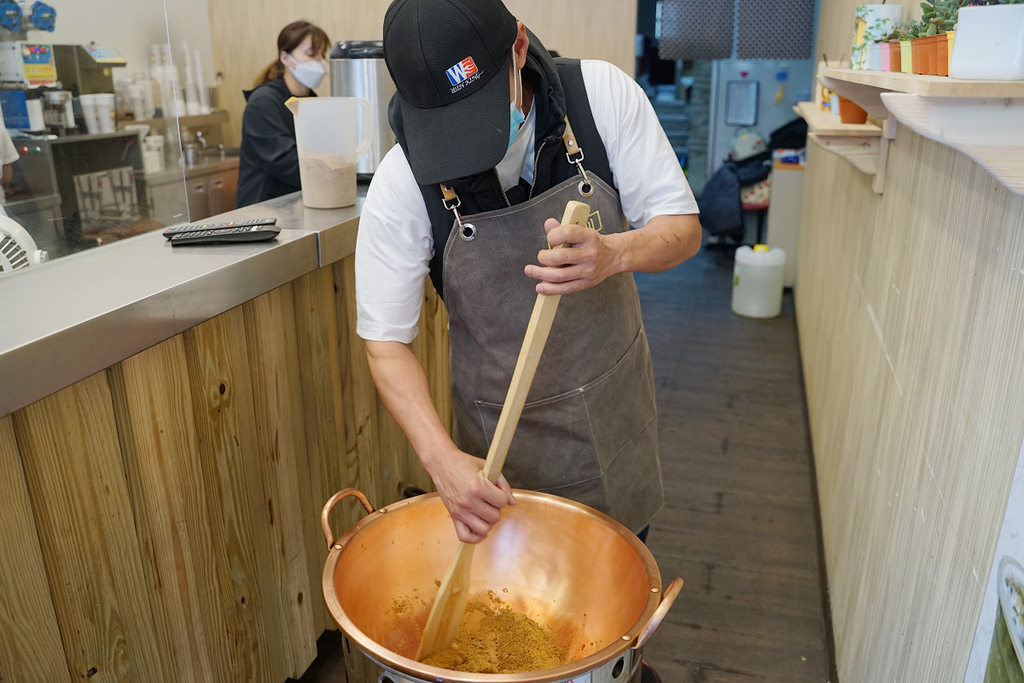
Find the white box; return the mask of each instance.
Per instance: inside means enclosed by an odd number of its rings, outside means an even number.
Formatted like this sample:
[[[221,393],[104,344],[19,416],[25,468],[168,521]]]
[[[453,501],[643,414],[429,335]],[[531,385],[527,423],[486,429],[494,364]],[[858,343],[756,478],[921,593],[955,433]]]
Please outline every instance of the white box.
[[[984,80],[1024,80],[1024,4],[963,7],[959,11],[949,72],[950,78]]]

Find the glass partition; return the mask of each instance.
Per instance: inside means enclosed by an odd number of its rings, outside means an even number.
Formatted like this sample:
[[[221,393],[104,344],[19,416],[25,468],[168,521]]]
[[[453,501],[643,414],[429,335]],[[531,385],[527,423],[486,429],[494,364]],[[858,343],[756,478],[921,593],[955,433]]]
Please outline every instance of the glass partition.
[[[4,210],[10,220],[0,219],[0,277],[10,276],[10,271],[89,250],[179,222],[197,220],[233,209],[238,159],[222,143],[221,128],[227,121],[227,113],[216,108],[207,0],[90,0],[50,0],[48,4],[30,0],[0,0],[0,107],[9,142],[0,138],[0,161],[3,165]]]

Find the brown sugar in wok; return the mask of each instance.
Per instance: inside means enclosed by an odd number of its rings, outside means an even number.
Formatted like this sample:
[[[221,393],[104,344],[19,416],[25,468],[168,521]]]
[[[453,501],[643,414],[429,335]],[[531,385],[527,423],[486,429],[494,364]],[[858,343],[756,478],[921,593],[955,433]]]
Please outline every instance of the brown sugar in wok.
[[[519,673],[536,671],[556,667],[565,662],[566,654],[558,647],[554,634],[524,614],[515,611],[501,600],[494,592],[489,592],[486,598],[471,599],[467,604],[457,635],[451,647],[428,656],[423,663],[451,670],[475,673]]]

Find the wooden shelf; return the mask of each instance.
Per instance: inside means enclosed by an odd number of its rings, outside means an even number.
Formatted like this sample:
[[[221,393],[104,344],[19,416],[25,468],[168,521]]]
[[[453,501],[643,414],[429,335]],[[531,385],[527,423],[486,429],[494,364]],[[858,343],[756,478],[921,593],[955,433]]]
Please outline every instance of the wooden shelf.
[[[1013,98],[1024,97],[1024,81],[1000,81],[964,80],[945,77],[849,69],[820,66],[818,72],[821,77],[875,88],[881,90],[913,94],[932,97]]]
[[[1024,127],[1020,126],[1024,118],[1024,102],[1012,101],[1002,98],[954,99],[930,97],[904,93],[883,93],[881,99],[887,109],[896,120],[923,136],[960,151],[983,167],[1012,192],[1024,195]]]
[[[861,172],[875,177],[874,187],[876,192],[880,193],[884,182],[884,169],[889,140],[883,139],[884,132],[881,127],[871,124],[845,124],[840,121],[838,116],[821,110],[813,102],[800,102],[794,107],[794,111],[807,122],[810,140],[830,152],[836,154],[850,163]]]
[[[879,137],[828,137],[810,133],[809,138],[823,148],[841,157],[846,160],[863,173],[874,176],[878,172]]]
[[[843,124],[837,115],[821,110],[812,102],[799,102],[794,108],[795,113],[807,122],[810,132],[819,136],[840,137],[854,136],[859,137],[874,137],[881,136],[882,132],[881,128],[872,124]]]
[[[889,144],[895,138],[897,120],[923,136],[958,150],[976,161],[1012,192],[1024,195],[1024,135],[1020,123],[1024,118],[1024,81],[990,81],[837,68],[818,63],[817,79],[831,90],[854,101],[877,120],[884,121],[880,143],[876,151],[874,190],[881,193],[884,187],[885,170]],[[873,166],[867,162],[868,145],[857,146],[843,143],[838,134],[826,135],[815,128],[809,119],[808,124],[818,143],[845,158],[865,172]]]

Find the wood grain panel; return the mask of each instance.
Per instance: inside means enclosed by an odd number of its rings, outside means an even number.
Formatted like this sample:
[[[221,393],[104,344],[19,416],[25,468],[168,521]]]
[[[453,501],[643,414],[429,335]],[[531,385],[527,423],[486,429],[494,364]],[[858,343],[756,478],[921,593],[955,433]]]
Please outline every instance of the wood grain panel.
[[[220,599],[229,579],[221,540],[215,544],[209,509],[219,507],[220,501],[210,499],[196,441],[196,433],[184,339],[179,335],[123,361],[118,372],[109,373],[112,383],[117,383],[124,404],[119,401],[117,415],[125,461],[129,463],[137,516],[142,522],[139,532],[147,551],[147,566],[152,592],[167,623],[178,675],[190,680],[228,680],[234,678],[240,663],[232,657],[237,653],[228,642],[238,627]]]
[[[0,680],[15,680],[44,683],[71,680],[49,587],[47,574],[14,431],[12,417],[0,418],[0,498],[3,502],[3,513],[0,517],[0,559],[0,592]]]
[[[381,39],[384,14],[389,3],[385,0],[350,0],[342,4],[329,0],[308,0],[301,5],[263,0],[220,0],[209,3],[215,68],[223,77],[219,98],[221,106],[229,112],[230,124],[225,127],[225,144],[239,144],[244,99],[241,90],[250,88],[261,69],[277,58],[276,41],[278,32],[288,23],[303,17],[322,27],[333,41],[359,39]],[[507,5],[512,12],[532,29],[548,48],[558,50],[563,56],[605,59],[633,75],[637,9],[635,0],[592,0],[584,8],[574,3],[553,3],[542,0],[508,0]],[[325,95],[329,87],[326,83],[320,90]]]
[[[301,531],[306,539],[310,573],[310,585],[314,588],[319,585],[327,551],[318,520],[323,505],[330,496],[347,485],[348,475],[344,450],[345,430],[340,367],[342,348],[340,344],[334,310],[334,286],[332,270],[328,267],[315,271],[293,282],[296,338],[303,368],[300,376],[303,401],[303,416],[310,481],[309,505]],[[334,626],[323,600],[314,600],[317,633]]]
[[[313,508],[303,415],[302,374],[295,328],[294,293],[290,283],[243,305],[249,361],[252,372],[252,389],[258,442],[263,472],[264,498],[269,513],[271,546],[279,599],[283,607],[286,642],[285,665],[289,675],[297,678],[316,657],[317,621],[315,612],[321,599],[318,581],[312,582],[312,561],[302,525],[316,522],[308,518],[308,511]]]
[[[94,681],[167,680],[176,676],[167,630],[152,611],[151,586],[142,568],[144,548],[137,536],[138,520],[134,514],[112,408],[112,396],[104,374],[100,372],[15,413],[13,421],[34,512],[53,601],[67,658],[66,665],[73,678]]]
[[[960,154],[901,128],[890,150],[885,195],[872,195],[869,178],[814,145],[810,146],[801,234],[797,308],[818,481],[840,680],[960,680],[965,669],[1024,428],[1024,347],[1018,342],[1024,319],[1024,197],[1012,195],[976,164]]]
[[[339,350],[339,385],[343,399],[344,440],[343,448],[348,486],[352,486],[372,495],[363,485],[360,475],[359,461],[361,436],[356,420],[355,396],[358,372],[368,372],[368,367],[356,365],[353,361],[353,345],[363,346],[355,332],[355,311],[354,282],[347,282],[345,275],[346,268],[352,268],[352,262],[346,267],[342,261],[331,265],[331,272],[334,285],[334,317],[342,346]],[[365,513],[360,505],[345,504],[336,507],[333,516],[335,535],[353,526]],[[361,388],[366,386],[365,377],[358,381]],[[377,506],[377,501],[371,499],[371,503]],[[345,261],[353,261],[351,256]]]
[[[211,532],[219,559],[229,570],[220,588],[220,598],[230,616],[228,638],[238,680],[280,682],[286,678],[284,648],[283,613],[274,582],[269,513],[264,503],[261,458],[256,431],[244,317],[239,307],[184,333],[197,446],[200,454],[207,493],[212,503],[210,507]]]
[[[339,297],[344,297],[345,303],[339,313],[346,316],[345,328],[348,334],[347,359],[349,371],[345,381],[350,382],[351,414],[346,416],[348,426],[347,433],[355,435],[354,452],[356,456],[357,467],[355,471],[350,470],[356,487],[365,493],[375,507],[383,507],[389,487],[380,480],[377,462],[381,452],[380,437],[378,427],[378,400],[365,353],[365,345],[356,334],[356,312],[354,303],[355,281],[354,257],[349,257],[334,266],[336,282],[340,280]]]

